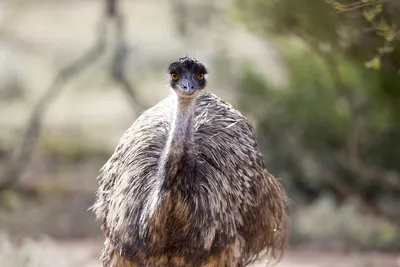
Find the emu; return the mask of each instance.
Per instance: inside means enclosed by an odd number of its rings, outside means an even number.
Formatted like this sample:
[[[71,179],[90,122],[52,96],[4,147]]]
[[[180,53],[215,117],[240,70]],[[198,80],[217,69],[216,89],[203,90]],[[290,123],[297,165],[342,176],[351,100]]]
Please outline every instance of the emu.
[[[274,251],[283,252],[285,237],[286,204],[284,191],[280,183],[266,169],[252,126],[244,116],[230,105],[211,93],[205,91],[207,70],[204,64],[191,57],[185,56],[169,65],[168,72],[170,79],[171,95],[142,114],[138,118],[122,137],[114,153],[102,168],[98,177],[99,187],[93,209],[102,226],[106,238],[101,259],[104,267],[243,267],[264,256],[276,256]]]

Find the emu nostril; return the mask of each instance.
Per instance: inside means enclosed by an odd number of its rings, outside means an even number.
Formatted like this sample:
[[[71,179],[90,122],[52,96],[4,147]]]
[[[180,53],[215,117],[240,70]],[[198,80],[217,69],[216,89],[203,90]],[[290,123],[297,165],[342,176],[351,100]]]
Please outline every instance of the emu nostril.
[[[183,86],[183,89],[187,89],[187,86]]]

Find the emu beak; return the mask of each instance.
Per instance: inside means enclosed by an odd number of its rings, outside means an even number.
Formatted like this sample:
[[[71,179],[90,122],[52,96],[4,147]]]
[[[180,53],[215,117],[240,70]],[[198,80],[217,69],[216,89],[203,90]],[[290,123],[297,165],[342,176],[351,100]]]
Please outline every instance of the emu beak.
[[[194,82],[193,78],[189,77],[182,77],[179,81],[178,83],[179,87],[180,90],[185,93],[189,95],[192,95],[197,89]]]

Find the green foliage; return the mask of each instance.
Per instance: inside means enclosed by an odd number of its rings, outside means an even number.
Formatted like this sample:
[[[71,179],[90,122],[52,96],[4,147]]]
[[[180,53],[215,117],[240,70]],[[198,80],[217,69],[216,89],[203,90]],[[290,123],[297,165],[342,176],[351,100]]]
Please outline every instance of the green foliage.
[[[396,25],[400,25],[400,6],[397,0],[390,0],[383,3],[381,1],[365,0],[360,1],[348,0],[339,1],[335,0],[299,0],[295,1],[285,0],[266,1],[262,0],[237,0],[235,17],[242,21],[252,29],[262,35],[266,36],[272,33],[287,37],[295,34],[302,39],[315,50],[321,50],[314,52],[322,53],[330,59],[338,54],[343,55],[354,61],[367,67],[378,71],[378,81],[384,89],[388,97],[398,102],[400,98],[399,82],[400,78],[400,31]]]
[[[334,57],[335,68],[319,53],[312,48],[302,45],[287,38],[286,45],[280,43],[280,49],[285,58],[289,74],[288,84],[280,88],[275,88],[248,66],[244,69],[241,83],[237,87],[240,97],[239,106],[244,112],[257,120],[257,134],[262,148],[267,158],[267,166],[275,175],[282,176],[290,197],[298,203],[312,201],[328,191],[342,200],[351,196],[376,206],[381,196],[397,199],[400,182],[400,138],[398,109],[391,104],[393,99],[388,98],[380,87],[380,75],[376,71],[364,68],[362,62],[357,62],[343,54],[339,54]],[[389,228],[381,233],[380,238],[393,237]],[[338,181],[345,184],[354,193],[345,193]],[[357,161],[358,170],[353,164],[353,160]],[[390,172],[396,173],[390,179]],[[377,168],[380,173],[373,173]],[[395,186],[391,187],[391,180]],[[351,152],[354,146],[355,152]]]
[[[366,68],[381,69],[381,61],[383,56],[388,55],[393,52],[394,48],[394,42],[398,36],[400,32],[397,28],[395,23],[395,18],[389,15],[384,13],[384,7],[381,1],[365,0],[357,2],[357,1],[347,5],[342,4],[335,0],[326,0],[327,3],[331,4],[334,9],[341,12],[350,12],[354,13],[359,14],[366,20],[366,22],[375,33],[383,38],[383,45],[377,48],[378,54],[369,61],[365,63]],[[390,3],[385,3],[385,7],[387,10],[386,6],[390,6]]]
[[[285,181],[295,197],[311,200],[308,196],[320,194],[324,191],[332,192],[340,199],[353,195],[380,213],[385,214],[378,205],[379,199],[384,195],[398,201],[400,189],[400,58],[399,29],[395,26],[400,24],[400,4],[391,0],[385,2],[369,0],[356,1],[322,0],[241,0],[237,0],[234,12],[235,18],[240,20],[256,33],[275,41],[286,61],[290,75],[288,84],[282,88],[273,88],[265,81],[247,68],[237,91],[244,92],[240,102],[242,108],[253,115],[258,122],[258,130],[262,148],[271,154],[268,165],[286,177]]]

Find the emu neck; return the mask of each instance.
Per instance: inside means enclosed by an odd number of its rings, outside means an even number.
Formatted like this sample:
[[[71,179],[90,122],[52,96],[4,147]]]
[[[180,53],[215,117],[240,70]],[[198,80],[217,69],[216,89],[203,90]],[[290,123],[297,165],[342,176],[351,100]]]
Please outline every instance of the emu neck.
[[[183,156],[191,150],[194,141],[193,134],[193,128],[192,121],[194,113],[195,98],[186,98],[175,96],[175,108],[167,144],[168,149],[167,154],[170,157],[177,157],[177,155]]]
[[[176,182],[175,179],[179,171],[188,166],[193,155],[193,151],[194,141],[192,120],[194,115],[194,110],[196,99],[194,98],[183,98],[176,96],[175,101],[175,108],[168,139],[164,152],[163,169],[164,174],[167,180],[167,185]]]
[[[193,127],[192,122],[194,111],[195,98],[186,98],[176,97],[175,101],[176,101],[174,113],[169,138],[170,149],[177,149],[181,152],[180,150],[187,148],[192,145],[193,141]]]

